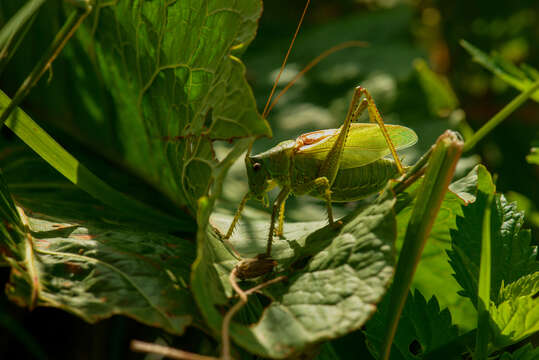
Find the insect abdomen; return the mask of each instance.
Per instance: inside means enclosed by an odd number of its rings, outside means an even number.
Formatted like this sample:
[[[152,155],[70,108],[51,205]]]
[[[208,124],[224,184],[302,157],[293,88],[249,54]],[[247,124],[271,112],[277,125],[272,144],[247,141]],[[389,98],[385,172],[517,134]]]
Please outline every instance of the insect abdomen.
[[[385,159],[380,159],[372,163],[356,168],[340,169],[331,188],[331,196],[333,202],[344,202],[358,200],[382,190],[389,180],[396,178],[399,174],[397,166],[393,160]]]

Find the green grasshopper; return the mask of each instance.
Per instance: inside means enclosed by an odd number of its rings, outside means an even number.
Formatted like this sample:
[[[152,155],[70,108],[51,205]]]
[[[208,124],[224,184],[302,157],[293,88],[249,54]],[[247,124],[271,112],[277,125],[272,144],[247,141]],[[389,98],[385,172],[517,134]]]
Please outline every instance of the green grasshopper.
[[[360,199],[380,191],[390,179],[394,179],[405,172],[396,151],[414,145],[417,141],[417,134],[409,128],[396,125],[385,125],[372,97],[366,89],[358,86],[355,90],[345,121],[339,129],[320,130],[300,135],[297,139],[284,141],[272,148],[257,155],[246,154],[245,163],[248,176],[249,190],[242,200],[226,235],[225,240],[229,239],[239,219],[247,200],[253,198],[268,204],[267,193],[278,185],[281,189],[273,205],[266,252],[256,258],[262,261],[255,263],[263,274],[272,266],[271,251],[274,233],[279,236],[283,234],[283,224],[286,198],[291,194],[298,195],[309,195],[324,199],[326,203],[329,224],[337,228],[341,222],[335,222],[331,202],[346,202]],[[366,108],[371,123],[359,123],[355,122]],[[275,232],[276,217],[279,211],[278,227]],[[383,158],[391,153],[393,159]]]

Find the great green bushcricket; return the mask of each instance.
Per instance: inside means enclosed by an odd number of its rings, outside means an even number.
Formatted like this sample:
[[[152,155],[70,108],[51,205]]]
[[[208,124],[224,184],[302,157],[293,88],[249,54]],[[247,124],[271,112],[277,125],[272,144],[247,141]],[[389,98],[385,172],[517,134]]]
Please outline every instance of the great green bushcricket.
[[[247,200],[253,198],[264,202],[268,192],[276,186],[282,188],[273,205],[266,252],[258,258],[271,259],[271,249],[277,216],[279,211],[277,235],[282,235],[285,205],[285,201],[290,194],[315,196],[325,200],[330,225],[338,226],[334,219],[331,202],[342,202],[358,200],[381,190],[389,180],[403,174],[405,170],[395,151],[411,146],[417,142],[417,136],[413,130],[402,126],[384,124],[372,97],[365,88],[358,86],[355,90],[345,121],[339,129],[320,130],[300,135],[297,139],[284,141],[264,152],[256,155],[246,154],[245,163],[249,184],[249,190],[242,200],[224,240],[230,238]],[[368,111],[371,124],[355,122],[366,108]],[[392,154],[393,159],[384,159],[387,154]]]
[[[224,238],[225,242],[229,240],[248,200],[253,198],[268,204],[268,192],[278,185],[281,190],[273,203],[266,252],[253,259],[245,259],[235,268],[239,278],[256,277],[270,271],[275,264],[271,256],[271,251],[274,234],[279,236],[283,234],[284,213],[286,200],[290,194],[299,195],[310,195],[325,200],[330,227],[338,227],[341,222],[335,222],[331,203],[354,201],[368,196],[382,190],[388,181],[404,174],[405,170],[397,154],[397,150],[404,149],[417,143],[417,136],[414,131],[406,127],[395,125],[385,125],[373,99],[367,89],[356,86],[344,123],[340,128],[320,130],[300,135],[294,140],[286,140],[266,151],[256,155],[251,155],[252,143],[245,157],[245,165],[248,177],[249,190],[243,198]],[[266,118],[275,102],[270,105],[272,96],[288,58],[310,2],[307,0],[303,13],[267,102],[262,116]],[[309,64],[299,76],[332,52],[348,46],[360,46],[365,44],[357,42],[348,42],[327,51]],[[370,123],[357,123],[358,118],[367,109]],[[296,78],[277,96],[277,100],[297,78]],[[276,230],[277,213],[279,213],[278,226]],[[385,159],[390,153],[393,159]]]

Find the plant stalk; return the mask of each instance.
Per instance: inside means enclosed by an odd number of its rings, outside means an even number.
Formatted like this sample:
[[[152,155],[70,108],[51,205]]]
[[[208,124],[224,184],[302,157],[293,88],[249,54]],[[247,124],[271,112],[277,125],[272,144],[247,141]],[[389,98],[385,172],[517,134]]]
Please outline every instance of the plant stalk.
[[[488,198],[484,214],[482,226],[482,237],[480,267],[478,289],[478,302],[477,306],[478,314],[478,326],[477,330],[475,350],[473,360],[486,360],[488,356],[489,330],[489,311],[490,297],[491,275],[491,208],[493,201],[495,192],[492,192]]]
[[[539,87],[539,81],[536,81],[526,90],[520,94],[495,115],[476,132],[464,145],[463,152],[466,152],[472,149],[475,145],[504,120],[512,113],[530,97]]]
[[[454,172],[458,160],[462,152],[463,143],[457,133],[448,130],[438,138],[430,156],[429,164],[410,219],[406,233],[402,250],[400,254],[392,287],[390,291],[390,311],[381,349],[380,348],[381,359],[388,360],[390,355],[391,347],[397,328],[399,319],[403,309],[416,268],[429,235]]]

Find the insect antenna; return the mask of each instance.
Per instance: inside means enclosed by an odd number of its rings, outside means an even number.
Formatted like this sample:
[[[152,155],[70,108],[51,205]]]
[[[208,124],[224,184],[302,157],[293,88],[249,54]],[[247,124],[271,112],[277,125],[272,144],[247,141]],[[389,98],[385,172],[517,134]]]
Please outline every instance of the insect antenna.
[[[352,47],[364,47],[368,46],[368,43],[363,41],[347,41],[334,46],[320,54],[306,65],[301,71],[297,73],[294,77],[277,95],[269,107],[269,97],[267,105],[266,103],[266,108],[264,112],[264,118],[266,118],[270,112],[284,94],[303,76],[315,66],[330,55],[341,50]]]
[[[269,111],[268,109],[271,102],[272,97],[275,91],[282,73],[283,72],[292,49],[296,38],[298,34],[311,0],[307,0],[302,14],[299,21],[291,42],[282,64],[279,72],[274,83],[271,91],[265,106],[262,114],[263,118],[267,118]]]

